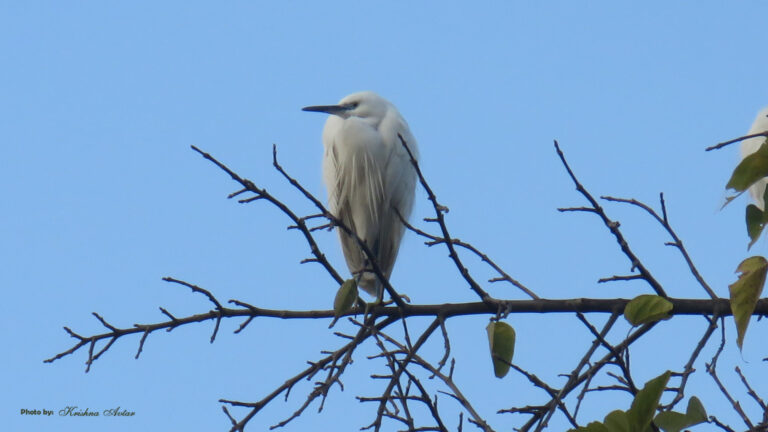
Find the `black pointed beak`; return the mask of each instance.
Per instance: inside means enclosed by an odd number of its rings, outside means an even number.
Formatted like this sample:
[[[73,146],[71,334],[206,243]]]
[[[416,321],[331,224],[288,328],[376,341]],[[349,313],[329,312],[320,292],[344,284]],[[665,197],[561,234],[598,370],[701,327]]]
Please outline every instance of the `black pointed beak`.
[[[301,111],[316,112],[322,112],[324,113],[338,115],[350,109],[351,107],[344,105],[319,105],[317,106],[311,106],[303,107]]]

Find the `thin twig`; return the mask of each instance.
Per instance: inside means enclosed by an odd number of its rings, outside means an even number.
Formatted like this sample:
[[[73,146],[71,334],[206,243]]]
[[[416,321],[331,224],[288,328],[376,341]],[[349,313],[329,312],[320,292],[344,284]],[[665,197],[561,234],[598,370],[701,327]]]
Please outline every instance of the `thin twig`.
[[[613,221],[608,217],[603,209],[595,199],[584,187],[577,178],[568,164],[562,151],[556,139],[554,143],[556,151],[562,163],[578,191],[584,196],[593,208],[595,213],[599,215],[604,224],[614,236],[622,251],[630,261],[633,269],[637,268],[640,273],[657,294],[663,297],[667,297],[666,293],[661,285],[639,259],[630,248],[619,228],[619,224]]]
[[[651,208],[645,204],[634,199],[626,199],[607,196],[600,197],[605,200],[630,204],[641,208],[650,214],[667,232],[674,241],[668,244],[677,248],[683,257],[691,272],[694,277],[711,298],[718,298],[718,297],[703,278],[690,257],[681,240],[668,222],[668,217],[664,203],[663,194],[660,194],[660,200],[662,208],[662,216],[660,216]]]
[[[424,177],[419,166],[418,162],[411,151],[402,135],[398,134],[400,140],[402,145],[408,154],[412,165],[422,186],[428,194],[428,198],[432,204],[436,215],[435,220],[439,225],[442,233],[442,237],[452,259],[460,273],[470,287],[480,298],[485,303],[495,305],[494,299],[473,279],[468,270],[464,265],[454,247],[454,245],[445,222],[444,215],[446,207],[439,203],[436,196]]]
[[[747,135],[737,138],[723,142],[717,144],[706,148],[705,151],[717,150],[728,145],[742,141],[748,139],[758,137],[768,137],[768,130],[763,132]]]

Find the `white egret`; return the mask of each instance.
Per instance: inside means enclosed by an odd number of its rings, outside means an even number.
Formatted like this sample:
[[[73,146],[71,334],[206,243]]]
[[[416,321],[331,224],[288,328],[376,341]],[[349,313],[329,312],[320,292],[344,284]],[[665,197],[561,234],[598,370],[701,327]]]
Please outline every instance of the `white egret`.
[[[764,209],[764,193],[768,182],[768,178],[764,178],[751,186],[749,190],[756,204],[760,209]],[[768,131],[768,107],[765,107],[759,112],[750,129],[747,135]],[[766,138],[764,137],[756,137],[742,141],[741,147],[742,159],[758,150]]]
[[[402,136],[416,159],[418,155],[417,144],[405,120],[391,103],[373,92],[365,91],[346,96],[336,105],[311,106],[303,108],[304,111],[324,112],[330,114],[325,124],[322,137],[324,146],[323,177],[328,193],[329,209],[335,217],[356,234],[370,249],[383,275],[388,279],[391,274],[405,228],[397,213],[407,220],[411,212],[415,195],[416,174],[409,157],[398,136]],[[339,230],[341,246],[348,267],[362,289],[379,298],[382,294],[382,284],[373,272],[364,252],[353,237]]]

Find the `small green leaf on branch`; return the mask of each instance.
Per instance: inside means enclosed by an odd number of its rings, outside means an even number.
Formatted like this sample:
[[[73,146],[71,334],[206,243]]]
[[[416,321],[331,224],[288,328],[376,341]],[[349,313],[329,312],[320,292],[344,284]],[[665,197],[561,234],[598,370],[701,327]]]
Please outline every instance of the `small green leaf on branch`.
[[[749,155],[740,162],[734,170],[731,177],[726,186],[727,190],[728,188],[740,193],[748,189],[751,185],[765,177],[768,176],[768,140],[766,140],[756,152]]]
[[[503,322],[491,321],[486,329],[488,334],[490,351],[493,362],[495,377],[502,378],[508,373],[514,352],[515,340],[516,338],[514,329],[509,325]]]
[[[658,407],[661,396],[671,375],[670,371],[666,371],[665,373],[647,382],[643,388],[637,394],[634,399],[630,409],[627,413],[629,418],[629,422],[633,431],[644,431],[649,426]]]
[[[679,432],[684,429],[707,421],[708,419],[706,411],[698,398],[694,396],[689,399],[685,415],[679,412],[667,411],[659,413],[653,422],[665,432]]]
[[[730,298],[730,304],[737,330],[737,344],[740,350],[742,349],[744,337],[751,317],[764,286],[768,269],[768,262],[763,256],[753,256],[742,261],[737,268],[736,272],[739,273],[738,280],[729,286]]]
[[[354,304],[358,296],[358,288],[355,279],[347,279],[340,287],[336,294],[334,301],[334,314],[337,319],[349,311]]]
[[[626,306],[624,310],[624,316],[627,321],[634,326],[657,321],[663,319],[668,319],[673,308],[673,304],[664,298],[656,295],[640,295],[631,300]]]
[[[612,432],[631,432],[630,420],[627,412],[620,410],[615,410],[608,414],[604,419],[604,423],[608,430]]]
[[[746,208],[746,221],[747,231],[750,238],[750,242],[748,246],[748,250],[756,242],[763,230],[767,221],[766,218],[766,213],[754,204],[749,204]]]

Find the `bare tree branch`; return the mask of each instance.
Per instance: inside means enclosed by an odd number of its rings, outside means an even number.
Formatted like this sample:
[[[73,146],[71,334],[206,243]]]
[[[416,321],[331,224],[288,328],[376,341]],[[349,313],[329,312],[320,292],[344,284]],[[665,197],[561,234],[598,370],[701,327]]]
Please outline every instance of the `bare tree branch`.
[[[619,223],[610,219],[600,205],[578,180],[566,160],[564,155],[559,146],[558,142],[554,141],[555,148],[559,157],[575,186],[577,191],[583,195],[591,205],[591,210],[599,216],[605,225],[614,236],[622,251],[630,261],[633,271],[636,267],[641,275],[657,294],[663,297],[668,297],[661,285],[652,275],[630,248],[619,228]],[[559,209],[561,212],[565,209]]]
[[[446,321],[461,316],[481,315],[502,319],[511,314],[573,313],[593,337],[592,342],[570,372],[562,374],[566,381],[560,386],[543,381],[532,370],[508,361],[509,366],[528,380],[533,387],[541,389],[549,400],[539,405],[528,405],[501,409],[496,412],[529,415],[519,431],[544,430],[556,413],[577,428],[577,415],[583,399],[594,392],[617,391],[638,394],[638,386],[633,379],[629,347],[656,327],[654,322],[643,325],[618,338],[613,330],[629,300],[620,298],[543,299],[519,282],[475,246],[450,235],[445,216],[448,210],[439,201],[424,177],[406,142],[400,137],[401,143],[408,153],[420,183],[427,193],[436,216],[424,220],[438,225],[441,234],[436,235],[415,227],[399,216],[409,230],[426,239],[426,246],[445,245],[453,264],[480,301],[442,304],[409,304],[395,290],[381,272],[371,251],[359,237],[330,213],[325,206],[284,169],[277,160],[277,148],[273,145],[272,166],[317,209],[315,214],[301,216],[265,189],[242,177],[210,155],[193,146],[194,150],[228,174],[242,188],[228,196],[244,203],[264,200],[282,211],[292,221],[288,228],[302,233],[313,255],[301,262],[318,262],[338,286],[344,280],[326,258],[313,237],[319,229],[336,228],[354,237],[395,304],[366,304],[360,299],[355,307],[340,316],[334,310],[296,310],[264,309],[239,300],[229,300],[228,308],[209,290],[179,279],[168,277],[164,280],[205,296],[214,309],[180,318],[160,306],[165,321],[122,327],[111,323],[99,313],[92,314],[107,331],[85,337],[64,326],[65,331],[76,340],[70,348],[44,361],[52,362],[88,347],[86,370],[121,337],[141,334],[136,357],[140,355],[150,334],[160,330],[170,331],[178,327],[213,320],[214,324],[210,341],[214,342],[222,321],[233,318],[241,319],[233,333],[240,333],[256,318],[270,318],[312,320],[334,320],[344,316],[355,331],[333,331],[343,342],[340,347],[320,352],[320,357],[254,402],[219,399],[232,431],[241,431],[265,407],[282,395],[285,400],[300,381],[312,381],[311,387],[291,415],[272,425],[272,429],[285,427],[315,404],[321,412],[334,386],[344,390],[342,379],[359,347],[372,340],[379,352],[367,358],[370,362],[383,360],[387,373],[371,375],[371,379],[387,382],[385,388],[376,396],[357,396],[360,402],[377,404],[376,417],[367,428],[379,431],[393,424],[411,431],[449,431],[438,407],[438,395],[444,395],[458,403],[459,417],[457,429],[462,431],[465,412],[468,422],[487,432],[494,430],[453,380],[456,358],[451,358],[451,343]],[[682,371],[672,375],[680,378],[679,386],[665,389],[676,394],[671,402],[658,408],[670,410],[683,399],[688,378],[696,371],[694,366],[718,325],[717,320],[732,314],[729,300],[717,297],[701,275],[670,223],[664,198],[660,193],[660,212],[637,200],[602,196],[604,200],[632,205],[642,209],[666,230],[672,241],[665,243],[679,250],[690,273],[709,296],[705,299],[671,298],[632,249],[621,231],[619,222],[610,219],[594,197],[575,176],[556,141],[557,154],[579,193],[588,201],[589,207],[560,208],[562,212],[595,213],[616,239],[622,253],[631,263],[631,274],[601,278],[599,283],[641,279],[672,304],[671,316],[700,315],[706,319],[707,327],[693,349]],[[739,368],[735,368],[748,396],[765,412],[760,422],[752,421],[717,376],[716,364],[725,343],[724,329],[720,347],[706,367],[710,376],[750,431],[764,431],[768,420],[766,405]],[[474,277],[459,254],[459,250],[469,251],[497,273],[487,283],[508,282],[531,298],[524,300],[492,298]],[[410,336],[415,327],[410,317],[428,317],[432,319],[413,342]],[[420,352],[430,339],[442,337],[442,348],[437,354]],[[753,316],[768,316],[768,298],[757,300]],[[590,314],[611,314],[599,330]],[[710,422],[724,431],[733,431],[713,415]],[[610,385],[593,385],[595,377],[609,377]],[[390,326],[399,322],[403,333],[393,337]],[[597,353],[600,348],[607,352],[600,357]],[[566,398],[577,391],[575,400]],[[235,410],[243,414],[238,420]],[[444,372],[450,358],[450,369]]]
[[[602,196],[601,198],[609,201],[627,203],[641,208],[650,214],[653,218],[659,222],[672,238],[673,242],[666,243],[667,245],[676,247],[680,252],[694,277],[711,298],[719,298],[705,281],[694,264],[683,244],[682,240],[680,239],[672,228],[668,221],[668,217],[664,202],[663,193],[660,193],[660,200],[663,212],[663,217],[658,215],[654,210],[645,204],[634,199],[628,199],[616,198],[608,196]]]
[[[758,137],[768,137],[768,131],[747,135],[737,138],[723,142],[717,144],[706,148],[705,151],[710,151],[719,149],[728,145],[742,141],[748,139]]]

